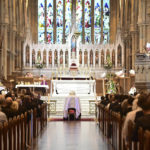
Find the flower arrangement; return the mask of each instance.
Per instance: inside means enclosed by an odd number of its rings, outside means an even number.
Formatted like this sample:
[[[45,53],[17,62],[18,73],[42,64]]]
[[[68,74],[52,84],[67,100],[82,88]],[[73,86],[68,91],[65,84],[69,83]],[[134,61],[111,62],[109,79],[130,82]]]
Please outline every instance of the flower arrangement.
[[[116,86],[113,80],[109,80],[108,82],[107,93],[110,94],[115,94],[116,92]]]
[[[109,54],[106,58],[106,63],[105,61],[104,68],[107,69],[111,69],[112,67],[112,62]]]
[[[44,63],[43,65],[42,61],[37,61],[35,65],[37,67],[35,68],[42,69],[44,67]]]
[[[41,69],[43,68],[43,64],[41,63],[36,63],[35,67],[36,65],[36,68]]]

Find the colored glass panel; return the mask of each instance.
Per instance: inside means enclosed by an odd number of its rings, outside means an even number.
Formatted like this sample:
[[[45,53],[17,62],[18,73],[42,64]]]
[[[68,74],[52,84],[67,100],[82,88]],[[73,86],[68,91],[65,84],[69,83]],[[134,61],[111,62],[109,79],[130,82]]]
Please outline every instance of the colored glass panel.
[[[57,0],[56,5],[56,27],[57,25],[56,37],[57,43],[62,43],[63,33],[63,0]]]
[[[78,32],[82,32],[82,0],[76,0],[76,27]]]
[[[65,38],[67,43],[69,40],[70,39],[67,39],[68,36],[70,32],[71,26],[71,11],[72,5],[71,0],[66,0],[65,4],[66,8],[65,13]]]
[[[85,16],[85,42],[87,43],[91,42],[91,0],[85,0],[85,12],[84,10]]]
[[[53,43],[53,0],[47,0],[47,26],[46,24],[47,30],[47,42],[49,43]]]
[[[44,43],[45,35],[45,1],[41,0],[38,0],[38,42],[40,43]]]
[[[109,42],[109,30],[110,26],[109,28],[110,20],[110,5],[109,1],[111,0],[103,0],[103,39],[104,39],[103,43],[105,44]]]
[[[101,0],[95,0],[94,13],[94,38],[95,44],[99,44],[100,43],[101,33]]]

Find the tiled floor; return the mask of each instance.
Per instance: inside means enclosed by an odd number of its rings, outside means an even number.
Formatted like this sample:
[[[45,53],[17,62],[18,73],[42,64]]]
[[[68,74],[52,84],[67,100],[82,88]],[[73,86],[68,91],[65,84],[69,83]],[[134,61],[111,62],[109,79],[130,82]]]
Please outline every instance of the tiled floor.
[[[96,123],[97,122],[91,121],[58,121],[60,122],[54,121],[56,122],[48,122],[48,124],[42,135],[39,136],[35,141],[33,150],[111,150],[111,149],[103,138],[103,137],[100,131],[99,132],[99,128]]]

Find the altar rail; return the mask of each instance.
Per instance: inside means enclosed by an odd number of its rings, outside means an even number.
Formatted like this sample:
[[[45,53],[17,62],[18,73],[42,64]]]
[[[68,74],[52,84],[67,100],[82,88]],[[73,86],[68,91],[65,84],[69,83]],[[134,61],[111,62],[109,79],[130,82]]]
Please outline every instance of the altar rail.
[[[122,133],[122,128],[124,120],[124,118],[121,118],[120,114],[115,112],[111,111],[104,107],[104,105],[100,104],[96,104],[96,119],[97,117],[98,124],[104,135],[108,140],[109,142],[112,146],[114,150],[149,150],[150,148],[150,131],[143,131],[141,127],[138,132],[138,137],[139,141],[137,142],[133,142],[131,136],[132,136],[131,134],[133,130],[133,124],[129,124],[128,129],[129,140],[128,143],[129,143],[127,147],[125,144],[125,141],[123,140]]]
[[[24,150],[28,148],[28,147],[32,147],[33,142],[33,138],[35,138],[42,132],[44,128],[47,124],[47,103],[43,104],[40,107],[41,113],[42,111],[41,117],[37,117],[37,109],[31,110],[15,117],[9,119],[8,123],[4,123],[3,125],[0,125],[0,150]],[[31,119],[28,118],[32,117],[31,118]],[[28,117],[29,116],[31,117]]]

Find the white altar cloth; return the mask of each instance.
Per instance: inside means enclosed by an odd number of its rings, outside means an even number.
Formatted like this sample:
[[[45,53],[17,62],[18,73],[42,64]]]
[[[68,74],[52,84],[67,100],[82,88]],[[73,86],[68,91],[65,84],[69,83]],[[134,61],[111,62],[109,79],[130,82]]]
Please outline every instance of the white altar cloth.
[[[75,107],[74,107],[76,110],[76,119],[80,116],[81,110],[80,101],[78,97],[72,96],[68,96],[70,97],[67,97],[65,101],[64,112],[64,118],[67,118],[68,116],[68,110],[70,107],[69,105],[71,100],[74,99],[75,101]],[[71,107],[71,108],[72,108],[73,107]]]
[[[14,86],[17,88],[19,88],[23,87],[21,88],[26,87],[33,88],[31,87],[38,88],[44,88],[49,89],[49,86],[47,85],[33,85],[35,84],[25,85],[22,84]]]
[[[51,91],[52,95],[52,97],[58,96],[62,97],[63,96],[69,96],[67,95],[71,92],[69,91],[75,91],[76,95],[79,96],[85,95],[86,96],[94,96],[96,91],[95,86],[95,80],[52,80],[51,89],[52,90],[53,88],[53,91]]]

